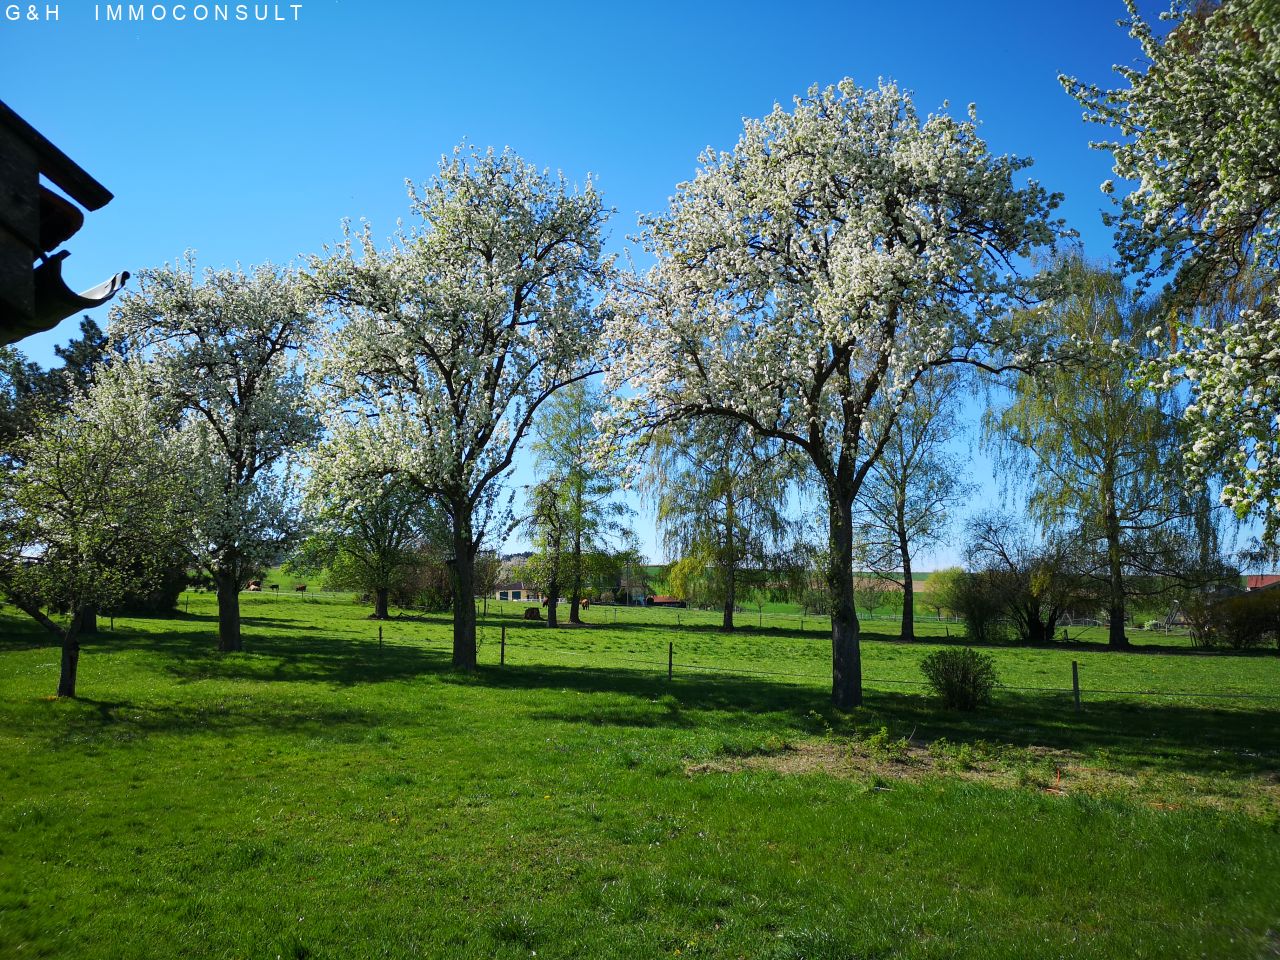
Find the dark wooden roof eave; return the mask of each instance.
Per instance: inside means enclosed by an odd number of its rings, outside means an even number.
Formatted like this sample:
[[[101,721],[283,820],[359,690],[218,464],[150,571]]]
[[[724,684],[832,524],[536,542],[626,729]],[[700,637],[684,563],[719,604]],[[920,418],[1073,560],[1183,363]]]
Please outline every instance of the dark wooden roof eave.
[[[70,196],[75,201],[91,211],[100,209],[113,199],[113,194],[16,113],[0,99],[0,126],[6,126],[34,150],[39,159],[39,172]]]

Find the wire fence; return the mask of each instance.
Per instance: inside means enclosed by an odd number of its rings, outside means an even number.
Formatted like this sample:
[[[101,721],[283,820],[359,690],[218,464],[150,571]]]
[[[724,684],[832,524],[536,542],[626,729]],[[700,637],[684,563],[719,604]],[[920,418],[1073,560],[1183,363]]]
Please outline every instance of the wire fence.
[[[671,681],[693,674],[713,679],[717,676],[807,681],[816,685],[831,684],[831,672],[809,672],[747,667],[681,658],[675,641],[668,641],[665,658],[640,656],[602,649],[553,647],[543,644],[533,631],[547,628],[510,628],[507,624],[478,623],[482,649],[486,651],[488,665],[502,667],[547,667],[564,666],[554,658],[567,658],[593,669],[638,668],[663,674]],[[1280,693],[1143,689],[1081,685],[1078,661],[1070,661],[1071,685],[1053,686],[998,683],[998,689],[1011,692],[1072,697],[1079,708],[1089,700],[1124,698],[1148,698],[1235,702],[1280,703]],[[890,687],[927,688],[930,684],[925,680],[864,675],[862,681],[864,688]],[[433,641],[406,640],[397,641],[420,647]],[[497,636],[481,636],[497,630]]]
[[[490,600],[487,615],[483,605],[478,609],[477,638],[482,649],[497,643],[497,666],[543,667],[562,666],[549,658],[566,658],[595,669],[640,668],[666,674],[669,681],[692,674],[713,679],[718,676],[801,681],[818,685],[830,685],[832,673],[747,667],[724,663],[713,663],[680,657],[675,640],[667,642],[667,658],[638,656],[599,648],[570,648],[546,646],[537,633],[547,629],[545,624],[512,625],[495,621],[514,617],[507,606],[522,610],[532,605],[518,601]],[[1055,686],[998,683],[998,689],[1012,692],[1074,697],[1077,707],[1089,699],[1128,698],[1150,698],[1232,702],[1280,703],[1280,693],[1151,689],[1081,685],[1078,662],[1071,661],[1071,685]],[[598,626],[611,625],[656,628],[714,626],[716,612],[673,608],[596,604],[593,609],[611,611]],[[864,675],[861,680],[865,688],[889,687],[927,688],[926,680]],[[442,641],[389,636],[378,626],[378,645],[423,647]],[[828,617],[766,612],[767,619],[813,623],[815,634],[830,622]],[[349,594],[314,591],[309,594],[316,599],[349,598]],[[399,613],[420,616],[439,613],[420,608],[398,607]],[[956,623],[946,618],[916,617],[917,621]],[[508,665],[508,649],[520,660]],[[618,620],[618,610],[628,613]]]
[[[622,625],[636,622],[637,615],[647,617],[649,626],[710,627],[721,623],[723,611],[719,608],[679,607],[668,605],[621,604],[593,603],[589,609],[603,611],[606,622]],[[830,630],[830,614],[783,612],[757,607],[735,607],[734,620],[738,626],[806,632],[821,632]],[[1125,626],[1135,637],[1173,639],[1190,643],[1190,630],[1185,624],[1174,623],[1167,618],[1140,623],[1136,618]],[[1062,617],[1052,628],[1055,634],[1061,632],[1063,640],[1074,641],[1103,635],[1109,629],[1107,620],[1089,617]],[[503,600],[494,598],[477,598],[477,614],[481,616],[496,614],[503,616],[518,613],[532,606],[542,610],[542,601]],[[941,626],[945,636],[961,636],[964,632],[963,618],[916,610],[912,618],[916,627]],[[860,623],[870,628],[883,624],[895,627],[901,623],[901,609],[869,611],[860,607],[857,611]],[[1006,617],[996,621],[1012,634],[1018,625]],[[655,616],[666,618],[665,622],[654,620]]]

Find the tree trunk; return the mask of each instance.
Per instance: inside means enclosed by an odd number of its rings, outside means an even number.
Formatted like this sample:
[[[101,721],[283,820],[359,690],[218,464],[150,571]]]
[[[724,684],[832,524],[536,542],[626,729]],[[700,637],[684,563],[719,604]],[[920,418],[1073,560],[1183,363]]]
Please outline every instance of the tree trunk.
[[[1124,649],[1130,646],[1125,631],[1126,604],[1120,539],[1121,535],[1120,527],[1113,503],[1109,503],[1106,518],[1107,553],[1108,557],[1109,621],[1108,646],[1113,649]]]
[[[242,650],[242,640],[240,619],[239,596],[240,585],[237,570],[219,569],[214,574],[217,595],[218,613],[219,652],[230,652]]]
[[[80,649],[78,638],[81,631],[83,612],[77,611],[62,634],[60,674],[57,696],[72,698],[76,697],[76,687]]]
[[[734,561],[735,539],[734,535],[735,507],[731,486],[726,495],[724,564],[725,582],[725,597],[722,626],[722,632],[734,632],[734,608],[736,604],[736,565]]]
[[[99,632],[98,621],[98,609],[96,605],[92,605],[85,608],[82,613],[80,631],[81,635],[95,635]]]
[[[385,620],[389,618],[389,587],[381,586],[374,589],[374,619],[381,620]]]
[[[570,600],[569,623],[574,624],[581,624],[580,607],[582,584],[582,546],[580,533],[575,532],[572,559],[572,568],[570,590]]]
[[[898,516],[898,534],[903,572],[903,607],[901,621],[901,639],[908,641],[914,641],[914,591],[909,544],[906,530],[904,514],[900,504]]]
[[[850,709],[862,705],[859,626],[854,599],[852,493],[844,490],[831,490],[829,494],[829,531],[830,563],[828,571],[828,585],[831,603],[833,666],[832,701],[837,708]]]
[[[734,567],[731,563],[726,570],[726,589],[723,613],[722,632],[733,632],[735,628],[734,621],[734,611],[736,603],[736,572]]]
[[[474,601],[474,570],[475,548],[472,540],[470,506],[464,502],[453,504],[454,548],[454,561],[452,565],[454,588],[453,644],[452,663],[454,667],[468,671],[475,671],[477,663],[476,632],[476,619]]]
[[[558,614],[557,610],[559,597],[559,585],[558,578],[553,577],[548,579],[547,590],[547,626],[551,628],[558,628]]]

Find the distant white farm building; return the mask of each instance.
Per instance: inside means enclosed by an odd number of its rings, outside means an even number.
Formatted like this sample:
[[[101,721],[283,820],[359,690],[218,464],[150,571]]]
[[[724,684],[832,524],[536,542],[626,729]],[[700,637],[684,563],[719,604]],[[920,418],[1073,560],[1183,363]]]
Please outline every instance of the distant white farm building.
[[[496,584],[493,596],[497,600],[530,601],[541,601],[543,597],[539,589],[534,585],[521,581],[510,581]]]

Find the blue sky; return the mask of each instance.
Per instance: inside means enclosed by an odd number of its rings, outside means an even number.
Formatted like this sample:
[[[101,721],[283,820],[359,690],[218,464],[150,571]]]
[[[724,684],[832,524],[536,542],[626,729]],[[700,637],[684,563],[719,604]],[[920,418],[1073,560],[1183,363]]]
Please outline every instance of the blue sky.
[[[976,103],[991,148],[1035,158],[1031,175],[1066,197],[1062,210],[1093,257],[1110,255],[1111,235],[1100,223],[1100,182],[1110,175],[1109,157],[1088,147],[1091,130],[1055,78],[1061,72],[1108,83],[1113,63],[1134,63],[1138,48],[1114,22],[1126,14],[1121,0],[1048,4],[1019,2],[841,3],[435,3],[428,0],[306,0],[294,20],[288,4],[247,5],[279,8],[284,22],[173,22],[179,4],[164,4],[165,22],[106,22],[106,3],[61,0],[55,20],[38,21],[0,18],[0,96],[117,195],[71,242],[65,273],[73,286],[88,287],[115,272],[171,262],[191,247],[204,265],[295,261],[340,236],[340,219],[365,217],[385,236],[407,209],[403,180],[429,179],[441,154],[465,138],[478,145],[511,146],[529,160],[580,180],[591,172],[615,214],[611,247],[624,250],[638,213],[662,207],[677,182],[690,176],[703,146],[731,147],[746,116],[758,116],[810,86],[850,76],[865,86],[887,77],[914,91],[921,110]],[[21,345],[34,360],[49,363],[54,345],[74,333],[73,321]],[[980,456],[970,467],[980,489],[975,508],[996,496],[988,463]],[[947,546],[919,558],[923,569],[956,561],[956,549]],[[648,551],[657,556],[651,519],[642,515],[637,526]]]

